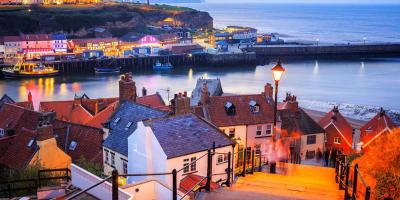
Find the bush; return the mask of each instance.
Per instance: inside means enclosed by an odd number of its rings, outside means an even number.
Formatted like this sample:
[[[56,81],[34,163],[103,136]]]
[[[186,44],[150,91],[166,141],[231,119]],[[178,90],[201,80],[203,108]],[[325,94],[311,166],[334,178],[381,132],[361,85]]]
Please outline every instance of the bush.
[[[101,165],[99,164],[88,161],[84,156],[81,156],[77,162],[76,164],[80,167],[81,167],[86,170],[97,176],[101,178],[103,178],[105,177],[103,173],[103,169]]]

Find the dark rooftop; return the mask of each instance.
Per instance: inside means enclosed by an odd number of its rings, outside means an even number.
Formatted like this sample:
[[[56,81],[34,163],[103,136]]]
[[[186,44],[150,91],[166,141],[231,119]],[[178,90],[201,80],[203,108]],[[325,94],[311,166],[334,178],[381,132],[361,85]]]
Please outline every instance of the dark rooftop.
[[[232,140],[218,129],[218,128],[193,114],[185,114],[187,115],[182,115],[146,121],[144,125],[150,126],[153,132],[168,158],[172,158],[203,151],[213,147],[213,142],[215,142],[216,148],[235,144]]]
[[[110,133],[104,142],[103,146],[126,156],[128,155],[128,143],[127,138],[136,130],[137,126],[137,122],[142,121],[147,119],[163,117],[167,115],[167,113],[157,109],[142,105],[132,102],[126,101],[120,105],[112,117],[110,117],[109,122]]]

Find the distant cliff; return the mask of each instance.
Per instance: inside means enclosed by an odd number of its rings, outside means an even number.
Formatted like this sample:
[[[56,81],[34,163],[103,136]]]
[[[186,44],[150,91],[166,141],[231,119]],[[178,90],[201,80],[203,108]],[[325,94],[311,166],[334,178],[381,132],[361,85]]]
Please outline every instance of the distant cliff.
[[[157,25],[166,18],[172,18],[178,23],[185,26],[193,28],[211,29],[213,25],[213,20],[207,12],[202,12],[188,8],[163,5],[136,5],[114,4],[112,5],[90,6],[75,5],[44,7],[35,6],[31,7],[16,7],[13,9],[0,9],[0,36],[9,35],[17,35],[21,33],[56,33],[63,32],[73,37],[87,37],[93,34],[89,31],[96,27],[102,27],[111,31],[115,37],[130,31],[146,32],[146,25]]]

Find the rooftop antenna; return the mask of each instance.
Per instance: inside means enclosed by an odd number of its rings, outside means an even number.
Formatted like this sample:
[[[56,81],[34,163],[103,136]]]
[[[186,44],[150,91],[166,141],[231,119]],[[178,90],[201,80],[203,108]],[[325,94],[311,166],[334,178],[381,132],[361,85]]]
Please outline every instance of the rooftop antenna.
[[[163,91],[166,91],[167,93],[167,100],[169,103],[170,99],[170,87],[168,87],[164,89],[160,89]]]

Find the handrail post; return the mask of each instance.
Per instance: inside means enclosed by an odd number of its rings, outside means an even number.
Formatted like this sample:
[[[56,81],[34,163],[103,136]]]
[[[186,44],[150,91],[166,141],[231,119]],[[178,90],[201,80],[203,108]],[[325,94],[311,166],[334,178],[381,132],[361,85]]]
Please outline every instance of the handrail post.
[[[246,160],[247,154],[247,148],[244,148],[244,149],[243,153],[244,151],[243,159],[243,167],[242,176],[245,177],[246,175],[246,162],[247,158]]]
[[[342,190],[343,188],[343,182],[342,184],[343,178],[343,164],[341,160],[339,163],[339,190]]]
[[[254,174],[254,169],[255,165],[254,158],[254,149],[251,151],[252,155],[251,157],[252,161],[252,167],[251,174]]]
[[[353,184],[352,199],[352,200],[356,200],[357,185],[358,171],[358,164],[356,164],[354,169]]]
[[[338,175],[339,177],[339,173],[338,170],[339,172],[338,158],[336,158],[335,163],[335,181],[337,184],[339,180]]]
[[[261,156],[262,158],[261,153],[260,151],[259,158],[259,165],[258,169],[259,167],[258,171],[261,172],[262,170],[262,162],[261,164],[262,160]]]
[[[172,182],[173,188],[173,198],[171,199],[176,200],[177,200],[177,171],[178,170],[174,169],[172,171],[172,178],[173,184]]]
[[[345,194],[344,199],[347,200],[348,198],[348,184],[349,180],[350,168],[350,163],[347,163],[346,170],[346,176],[344,190],[345,188]]]
[[[231,156],[232,158],[231,152],[228,152],[228,163],[227,178],[226,184],[229,188],[231,184],[230,185],[231,179]]]
[[[208,151],[207,169],[207,176],[206,189],[208,192],[211,191],[211,187],[212,171],[212,152],[210,148]]]
[[[38,188],[42,187],[41,186],[41,170],[39,170],[38,173],[38,179],[37,177],[38,183]]]
[[[115,168],[112,172],[112,200],[118,200],[118,172]]]
[[[371,190],[370,186],[367,186],[365,196],[365,200],[370,200]]]

